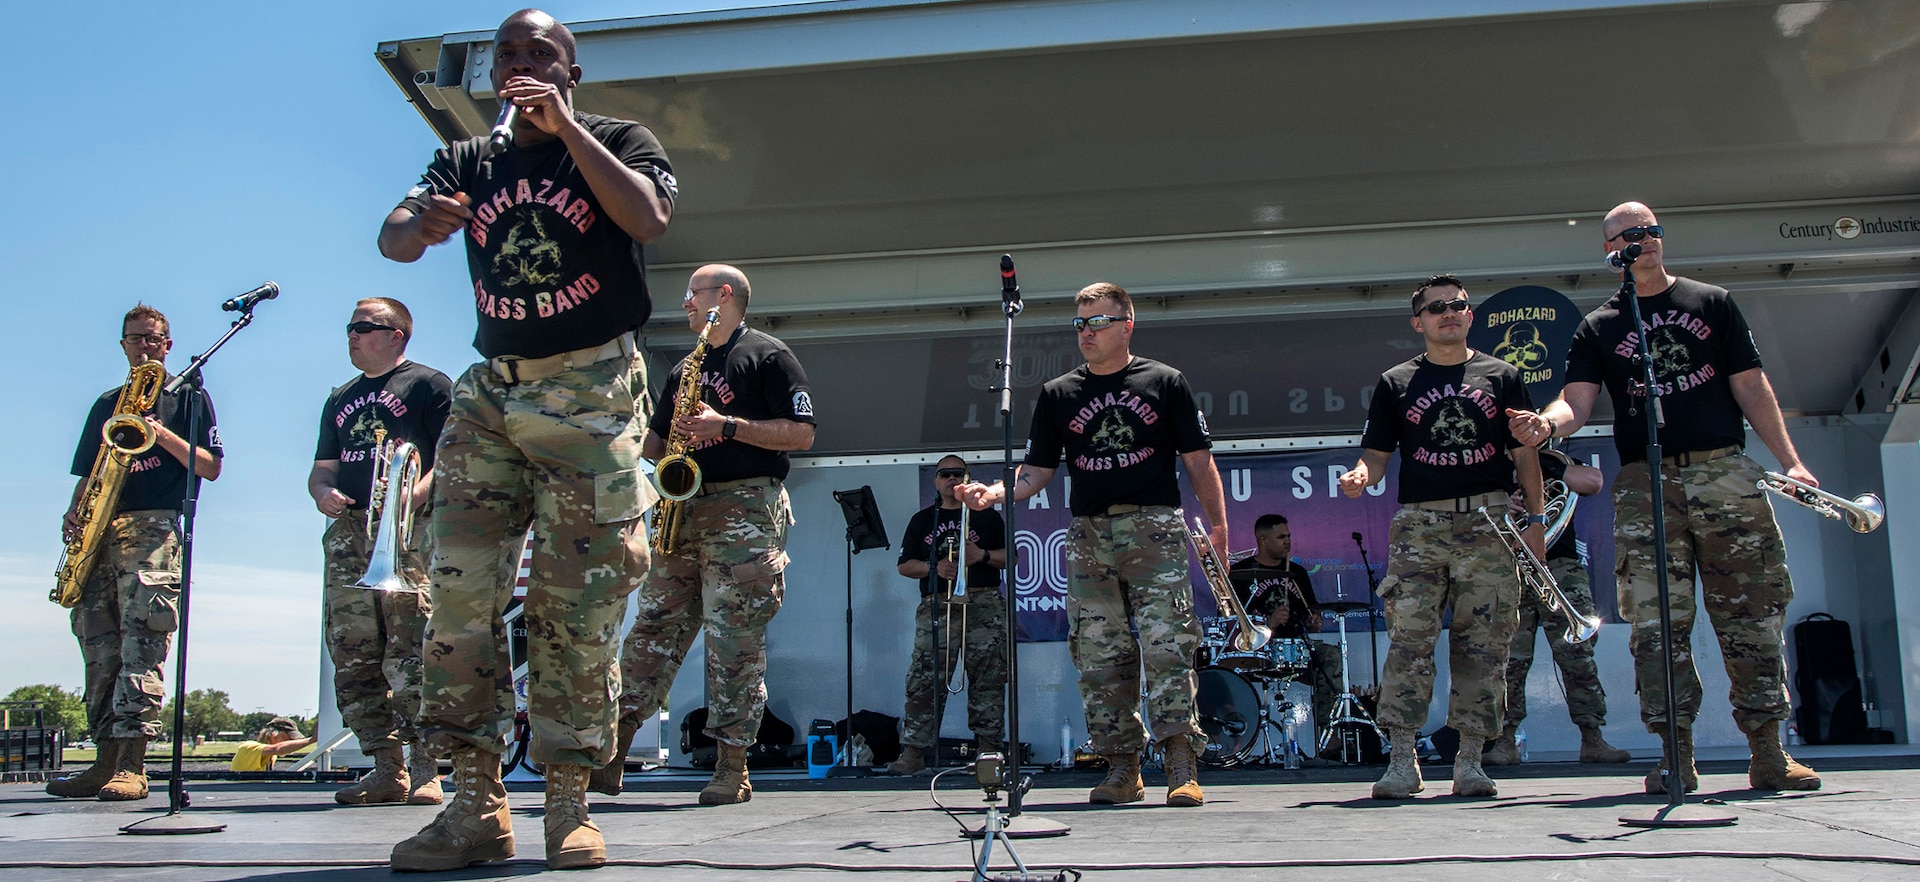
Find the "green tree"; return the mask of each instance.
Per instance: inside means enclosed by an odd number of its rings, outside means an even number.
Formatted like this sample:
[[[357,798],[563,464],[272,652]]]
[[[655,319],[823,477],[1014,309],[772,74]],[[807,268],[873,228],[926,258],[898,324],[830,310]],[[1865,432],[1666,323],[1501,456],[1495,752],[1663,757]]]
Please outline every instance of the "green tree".
[[[190,691],[185,697],[186,719],[184,729],[184,736],[190,740],[196,736],[211,736],[217,732],[240,729],[242,723],[241,716],[229,706],[229,695],[222,690],[203,689]],[[171,698],[163,709],[160,722],[163,728],[171,731],[175,713],[175,701]]]
[[[84,740],[91,737],[87,724],[83,696],[76,692],[70,692],[57,685],[49,684],[38,684],[16,688],[3,699],[8,702],[27,701],[40,701],[46,710],[44,721],[46,726],[64,728],[68,742]],[[22,721],[16,720],[14,725],[21,725]]]

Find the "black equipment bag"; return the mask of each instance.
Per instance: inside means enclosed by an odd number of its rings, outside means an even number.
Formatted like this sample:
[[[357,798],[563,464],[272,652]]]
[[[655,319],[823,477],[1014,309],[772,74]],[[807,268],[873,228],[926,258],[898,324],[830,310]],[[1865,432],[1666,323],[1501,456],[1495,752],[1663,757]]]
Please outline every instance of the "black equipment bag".
[[[1857,672],[1849,624],[1826,613],[1812,613],[1792,627],[1796,668],[1792,677],[1798,704],[1794,711],[1798,731],[1807,744],[1842,744],[1869,742],[1861,682]]]
[[[872,761],[877,766],[889,763],[898,758],[901,750],[899,718],[866,709],[862,709],[851,716],[851,730],[853,734],[864,736],[865,742],[872,752]],[[844,719],[835,723],[836,731],[842,745],[849,740],[849,720]]]
[[[749,768],[784,768],[792,766],[795,735],[794,728],[767,709],[763,711],[760,727],[754,744],[748,747],[747,758]],[[687,714],[681,721],[680,749],[692,767],[710,769],[717,765],[717,743],[703,732],[710,712],[705,705]]]

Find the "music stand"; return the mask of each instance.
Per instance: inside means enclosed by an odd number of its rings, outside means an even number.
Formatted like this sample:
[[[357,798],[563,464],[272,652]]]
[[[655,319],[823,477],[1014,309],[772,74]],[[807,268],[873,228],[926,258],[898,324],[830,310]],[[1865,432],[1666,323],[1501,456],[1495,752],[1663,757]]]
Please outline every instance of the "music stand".
[[[841,508],[847,527],[845,635],[846,639],[846,709],[847,733],[842,762],[829,772],[829,777],[859,777],[871,774],[868,768],[855,766],[852,747],[853,631],[853,606],[851,560],[853,555],[867,549],[890,549],[890,544],[870,485],[864,485],[854,490],[833,491],[832,495]]]

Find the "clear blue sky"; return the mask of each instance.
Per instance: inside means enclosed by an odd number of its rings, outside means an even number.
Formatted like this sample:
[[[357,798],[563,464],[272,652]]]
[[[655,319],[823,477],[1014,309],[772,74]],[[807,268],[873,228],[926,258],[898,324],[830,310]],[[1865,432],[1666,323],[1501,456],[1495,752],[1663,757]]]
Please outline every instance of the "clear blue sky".
[[[439,142],[373,57],[378,41],[490,29],[525,2],[344,1],[335,3],[88,3],[33,21],[68,25],[15,39],[12,54],[20,85],[10,97],[0,167],[12,172],[0,213],[0,247],[13,340],[0,359],[21,408],[0,449],[9,465],[0,486],[0,598],[8,609],[0,634],[0,694],[31,682],[81,686],[81,663],[65,611],[46,600],[59,550],[58,523],[75,483],[68,470],[82,421],[93,398],[124,380],[128,368],[116,344],[120,315],[139,300],[168,314],[175,343],[168,366],[179,369],[228,328],[219,302],[271,278],[284,291],[218,357],[207,373],[227,451],[224,475],[205,489],[196,537],[188,687],[226,690],[236,710],[311,713],[319,700],[321,518],[305,491],[321,406],[330,388],[350,378],[343,327],[358,297],[400,297],[417,317],[409,357],[455,376],[476,358],[469,344],[475,320],[458,245],[437,248],[411,266],[387,262],[374,247],[378,224],[421,172]],[[767,4],[688,0],[583,0],[542,6],[568,22]]]

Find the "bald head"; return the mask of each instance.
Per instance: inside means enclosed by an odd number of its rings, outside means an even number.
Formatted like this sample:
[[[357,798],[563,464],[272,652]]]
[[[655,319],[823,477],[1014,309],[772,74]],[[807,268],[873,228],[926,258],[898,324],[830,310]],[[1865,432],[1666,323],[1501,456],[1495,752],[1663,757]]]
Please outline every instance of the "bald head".
[[[1635,202],[1626,202],[1615,207],[1606,216],[1603,223],[1603,235],[1610,240],[1622,230],[1637,226],[1650,226],[1658,223],[1651,209],[1643,203]]]
[[[524,24],[553,42],[563,53],[565,66],[575,65],[577,58],[577,45],[574,37],[567,27],[549,14],[539,9],[527,8],[513,13],[504,20],[496,31],[496,43],[502,42],[502,36],[511,25]]]

